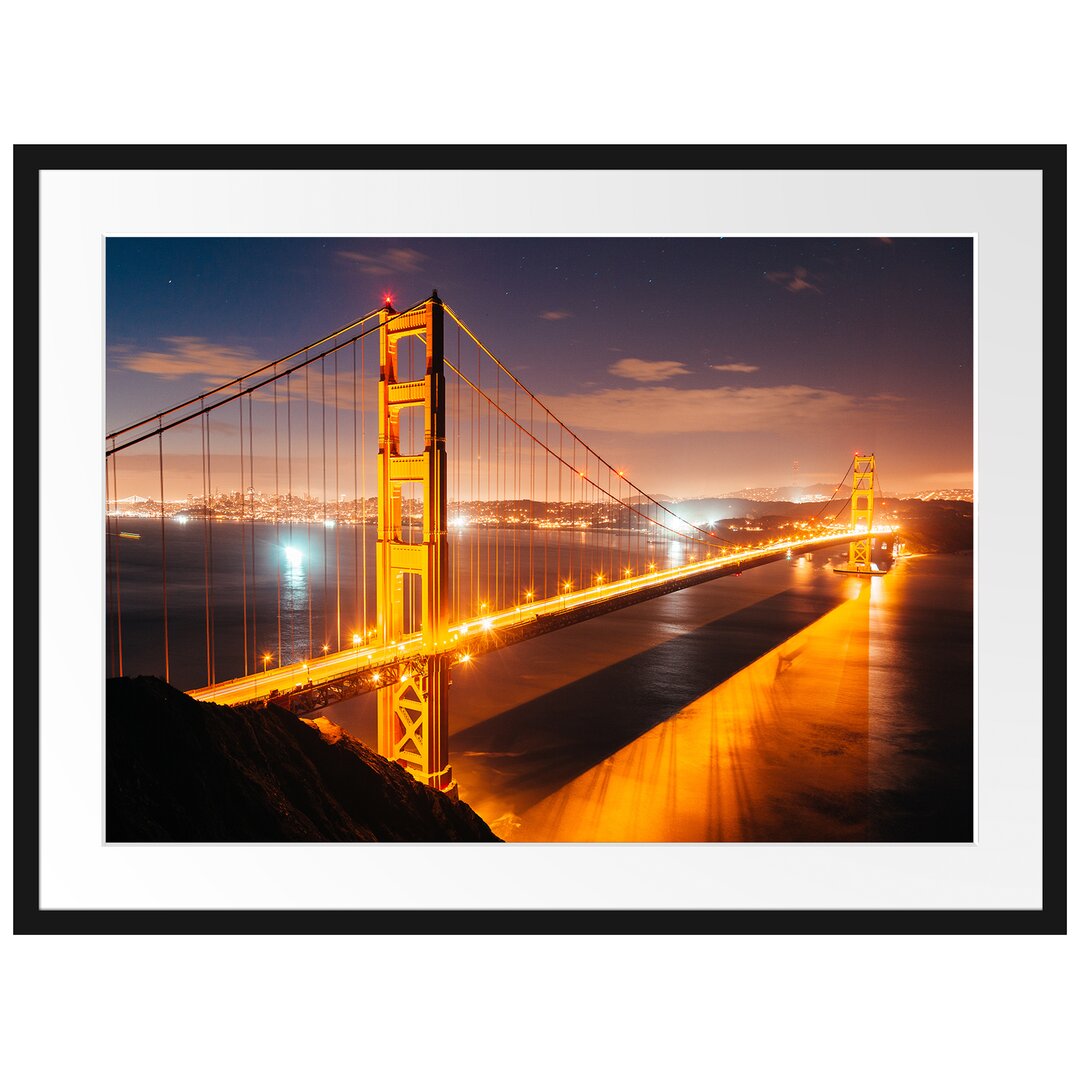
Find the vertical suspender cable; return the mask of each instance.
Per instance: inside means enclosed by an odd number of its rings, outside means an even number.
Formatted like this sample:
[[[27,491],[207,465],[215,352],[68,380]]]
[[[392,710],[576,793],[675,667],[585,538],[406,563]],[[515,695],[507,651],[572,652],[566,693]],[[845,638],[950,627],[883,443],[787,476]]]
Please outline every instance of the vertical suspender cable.
[[[170,682],[168,619],[167,566],[166,553],[165,512],[163,449],[163,435],[160,429],[162,423],[159,419],[159,431],[158,435],[159,449],[159,489],[160,511],[162,578],[163,624],[164,659],[165,665],[165,682]]]
[[[576,437],[572,437],[572,466],[569,480],[570,484],[570,499],[572,520],[571,546],[568,559],[569,575],[573,589],[580,588],[580,553],[578,559],[579,571],[576,578],[574,574],[574,551],[578,538],[577,534],[580,530],[575,490],[575,483],[578,474],[577,455],[577,442]]]
[[[556,469],[558,489],[557,496],[558,513],[559,519],[557,524],[556,541],[556,593],[562,593],[562,573],[561,554],[564,510],[562,502],[562,467],[561,462],[556,464]],[[559,433],[559,458],[563,459],[563,430],[560,424]]]
[[[210,497],[210,508],[207,531],[209,546],[208,562],[209,574],[209,618],[211,683],[216,682],[216,652],[215,617],[216,613],[214,571],[213,526],[215,513],[215,506],[212,476],[211,420],[207,413],[206,433],[207,447],[207,485]]]
[[[548,570],[548,536],[550,530],[546,529],[543,532],[543,597],[553,595],[549,592],[550,584]],[[549,456],[543,455],[541,457],[544,470],[544,509],[545,515],[550,515],[549,483],[550,477],[550,461]],[[545,429],[544,442],[544,448],[548,448],[549,427],[547,414],[545,411],[544,420]]]
[[[275,488],[274,509],[275,541],[274,560],[276,572],[277,602],[277,666],[283,665],[282,648],[281,590],[281,553],[280,530],[280,496],[278,410],[277,379],[273,384],[274,435],[274,468]],[[275,364],[275,375],[277,370]]]
[[[117,627],[116,645],[117,659],[117,673],[119,677],[123,677],[123,640],[122,635],[120,549],[119,535],[114,535],[113,542]],[[117,464],[116,443],[114,437],[112,458],[113,472],[113,531],[118,534],[119,530],[119,501],[117,471]]]
[[[240,511],[239,518],[242,573],[242,622],[244,675],[248,675],[249,670],[247,646],[247,573],[245,536],[246,532],[246,498],[244,462],[244,428],[243,424],[244,406],[244,397],[238,399],[239,411],[239,449],[240,471]]]
[[[479,513],[481,478],[481,411],[480,399],[477,394],[473,394],[472,440],[473,444],[470,457],[471,472],[475,468],[475,487],[472,493],[474,509],[473,536],[471,547],[475,555],[474,566],[471,574],[472,614],[479,610],[480,594],[480,520]],[[477,353],[477,387],[481,386],[481,352],[478,346]]]
[[[208,522],[209,510],[206,471],[206,439],[205,432],[208,415],[204,413],[201,419],[200,431],[203,487],[203,513],[204,601],[204,609],[205,613],[204,624],[206,656],[207,686],[213,683],[211,659],[209,564]]]
[[[535,470],[535,441],[530,438],[529,447],[530,456],[529,473],[529,509],[528,513],[529,521],[529,590],[535,598],[534,543],[536,505],[535,500],[536,493]],[[530,434],[533,434],[534,424],[534,417],[533,402],[530,398],[529,407],[530,411],[529,426]]]
[[[517,426],[517,388],[515,383],[513,394],[513,405],[514,421],[513,436],[514,446],[512,500],[514,508],[514,517],[518,519],[520,510],[519,499],[519,467],[520,445],[519,431]],[[521,603],[519,564],[520,530],[516,528],[512,534],[513,572],[514,591],[513,596],[513,602],[516,606]]]
[[[341,651],[341,591],[340,568],[340,510],[341,488],[340,478],[339,403],[339,351],[334,349],[334,407],[335,429],[335,557],[336,601],[336,650]]]
[[[324,646],[328,643],[329,637],[327,604],[328,600],[328,561],[326,527],[327,518],[326,445],[326,383],[325,360],[322,360],[320,371],[321,405],[322,482],[323,492],[323,581],[322,602],[323,624],[323,642]]]
[[[615,569],[618,540],[614,515],[614,502],[609,492],[605,497],[606,501],[606,532],[608,539],[609,572],[612,579],[616,579],[618,575]],[[615,488],[614,472],[609,466],[608,471],[609,485]]]
[[[252,665],[257,667],[257,571],[255,537],[256,510],[254,497],[255,485],[255,462],[253,450],[253,394],[248,394],[248,444],[250,487],[252,493],[251,504],[251,539],[252,561],[252,631],[251,635]]]
[[[358,396],[358,378],[356,341],[352,345],[353,388],[352,402],[353,424],[353,494],[352,507],[354,555],[354,596],[353,600],[354,622],[354,633],[363,633],[360,621],[360,550],[357,545],[360,534],[360,527],[358,515],[358,438],[359,422],[357,414]]]
[[[361,495],[362,507],[361,520],[362,524],[361,543],[361,565],[363,600],[363,632],[366,641],[369,626],[367,578],[367,517],[366,456],[361,470]],[[361,403],[361,453],[366,455],[366,371],[364,338],[361,338],[361,376],[360,381]]]
[[[462,442],[461,437],[461,417],[460,408],[461,378],[454,379],[455,393],[455,436],[452,450],[454,463],[456,516],[461,517],[463,510],[460,478]],[[455,541],[452,548],[453,552],[454,581],[452,621],[457,622],[460,618],[460,589],[461,583],[460,544]],[[460,326],[457,330],[457,366],[460,371]]]
[[[312,500],[311,489],[310,411],[310,393],[309,366],[304,367],[305,382],[304,396],[305,404],[305,456],[306,468],[305,509],[308,568],[305,574],[305,583],[307,595],[308,621],[308,643],[307,654],[309,661],[313,654],[313,621],[311,559],[311,520],[312,514],[310,504]],[[305,351],[305,362],[308,355]]]
[[[500,379],[500,373],[496,368],[495,394],[496,410],[494,415],[495,429],[495,455],[494,459],[495,495],[494,527],[495,531],[495,565],[494,586],[495,592],[492,610],[501,610],[500,589],[500,528],[502,511],[500,485],[501,475],[503,426],[501,422]]]
[[[293,545],[293,525],[294,513],[292,483],[292,449],[291,426],[291,376],[287,374],[285,379],[286,412],[287,426],[287,502],[288,544],[291,549]],[[290,661],[294,661],[296,657],[295,641],[296,621],[292,603],[290,603],[288,609],[289,613],[288,626],[290,649]],[[295,567],[290,570],[289,596],[293,595],[296,571]]]
[[[106,597],[106,610],[109,610],[109,601],[114,589],[112,578],[114,562],[113,549],[113,525],[110,507],[112,500],[110,496],[111,487],[110,474],[110,461],[107,455],[104,464],[106,499],[105,503],[106,513],[106,562],[105,575]],[[107,620],[107,632],[109,648],[109,669],[110,677],[116,677],[116,644],[111,628],[111,615]]]
[[[492,448],[492,430],[493,422],[490,401],[487,405],[487,430],[486,511],[487,520],[486,533],[486,568],[484,576],[484,585],[485,601],[488,611],[492,611],[491,604],[492,560],[491,555],[491,530],[492,482],[492,467],[493,463]]]

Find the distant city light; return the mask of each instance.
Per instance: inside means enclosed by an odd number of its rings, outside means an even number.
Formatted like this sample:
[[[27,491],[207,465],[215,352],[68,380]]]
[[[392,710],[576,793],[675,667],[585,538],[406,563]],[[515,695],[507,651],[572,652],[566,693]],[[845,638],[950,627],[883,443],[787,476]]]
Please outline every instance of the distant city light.
[[[331,529],[335,527],[336,523],[333,519],[324,519],[324,525],[327,529]]]
[[[186,515],[177,515],[174,520],[180,525],[184,525],[188,524],[190,518]]]

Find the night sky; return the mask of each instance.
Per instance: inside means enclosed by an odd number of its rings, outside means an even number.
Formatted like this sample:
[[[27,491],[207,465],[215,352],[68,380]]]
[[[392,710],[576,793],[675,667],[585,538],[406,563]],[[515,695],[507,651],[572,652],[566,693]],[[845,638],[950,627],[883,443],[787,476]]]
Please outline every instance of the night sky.
[[[797,459],[799,484],[838,482],[855,450],[875,451],[885,493],[972,485],[973,375],[973,243],[967,238],[316,238],[310,239],[110,238],[106,249],[107,423],[109,430],[186,398],[320,337],[379,305],[387,292],[401,309],[437,290],[517,377],[587,442],[648,490],[678,497],[716,495],[749,486],[790,485]],[[457,341],[448,323],[446,351],[452,360]]]

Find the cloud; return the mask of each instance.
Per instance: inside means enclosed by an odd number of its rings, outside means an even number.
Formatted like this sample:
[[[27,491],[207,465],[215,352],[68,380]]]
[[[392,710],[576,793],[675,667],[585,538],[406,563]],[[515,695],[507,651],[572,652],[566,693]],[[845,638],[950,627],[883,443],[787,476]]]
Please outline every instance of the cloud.
[[[765,276],[770,281],[782,286],[789,292],[798,293],[805,291],[810,291],[821,294],[823,290],[814,282],[814,276],[809,273],[806,268],[797,266],[793,272],[779,271],[768,272]]]
[[[868,408],[865,400],[843,393],[800,385],[738,388],[718,387],[686,391],[673,387],[628,387],[544,398],[546,405],[569,427],[584,430],[640,434],[699,432],[730,433],[789,430],[798,426],[825,426],[847,422]]]
[[[640,382],[662,382],[676,376],[690,374],[684,363],[672,361],[651,361],[627,356],[615,362],[608,368],[609,372],[620,377]]]
[[[971,488],[973,484],[973,475],[971,471],[959,471],[955,472],[944,472],[925,475],[921,478],[920,485],[931,488]]]
[[[259,366],[260,360],[250,347],[216,344],[199,337],[176,336],[159,339],[166,348],[161,350],[137,350],[127,344],[110,347],[109,356],[120,366],[130,371],[155,375],[168,381],[193,376],[203,376],[203,381],[209,386],[238,376]]]
[[[759,370],[759,366],[742,363],[735,363],[715,364],[711,365],[713,370],[724,372],[729,372],[750,373]]]
[[[552,310],[540,313],[538,317],[547,321],[560,321],[573,317],[570,312],[558,310]]]
[[[410,248],[390,248],[380,255],[370,255],[348,250],[342,250],[337,253],[340,257],[357,264],[364,273],[376,275],[403,274],[419,271],[428,258],[424,253]]]

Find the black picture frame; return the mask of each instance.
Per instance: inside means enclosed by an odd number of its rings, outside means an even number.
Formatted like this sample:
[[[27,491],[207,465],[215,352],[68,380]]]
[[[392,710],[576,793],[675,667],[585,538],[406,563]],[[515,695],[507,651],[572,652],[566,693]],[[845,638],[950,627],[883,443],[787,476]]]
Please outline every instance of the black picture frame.
[[[18,623],[13,652],[22,720],[14,724],[14,839],[13,924],[17,934],[336,934],[355,924],[333,917],[353,912],[290,910],[42,910],[39,885],[39,678],[39,475],[36,449],[40,433],[39,358],[39,181],[42,170],[264,170],[365,168],[372,146],[19,145],[14,148],[14,351],[14,504],[30,525],[17,533],[13,601]],[[935,145],[527,146],[394,146],[395,168],[428,169],[434,150],[444,168],[636,170],[764,169],[769,170],[1032,170],[1042,173],[1043,363],[1066,354],[1066,249],[1059,233],[1066,217],[1066,147],[1059,145]],[[449,934],[718,934],[1063,934],[1066,929],[1066,713],[1042,711],[1042,908],[1038,910],[447,910],[430,912],[432,931]],[[1055,379],[1043,378],[1043,458],[1060,464],[1043,473],[1043,491],[1060,486],[1065,453],[1066,405]],[[1057,700],[1065,695],[1065,638],[1052,624],[1054,610],[1043,577],[1043,699]],[[407,912],[363,910],[383,935],[412,930]],[[1044,563],[1050,565],[1051,532],[1044,527]]]

